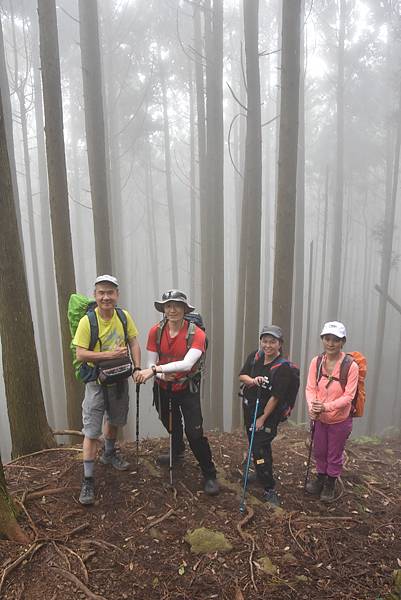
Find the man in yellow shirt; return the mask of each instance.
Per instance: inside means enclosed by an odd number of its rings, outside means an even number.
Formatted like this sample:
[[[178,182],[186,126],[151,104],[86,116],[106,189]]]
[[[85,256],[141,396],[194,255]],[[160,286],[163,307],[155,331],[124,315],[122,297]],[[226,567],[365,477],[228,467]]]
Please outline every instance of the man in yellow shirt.
[[[126,425],[129,405],[128,380],[126,379],[116,384],[110,385],[106,389],[96,381],[91,381],[85,384],[85,395],[82,406],[84,440],[83,445],[84,477],[79,500],[82,505],[93,504],[95,499],[94,486],[94,463],[97,447],[97,440],[102,432],[103,417],[105,417],[103,430],[105,441],[105,447],[100,459],[101,464],[110,464],[118,470],[126,470],[129,466],[122,456],[116,453],[115,446],[118,427]],[[141,352],[137,339],[138,331],[132,318],[126,310],[122,311],[127,325],[124,325],[116,309],[119,293],[118,280],[110,275],[101,275],[95,279],[94,297],[97,305],[94,311],[96,316],[98,328],[98,338],[93,350],[90,351],[91,327],[88,315],[84,316],[79,323],[73,341],[76,348],[77,360],[94,365],[102,361],[121,358],[127,356],[128,346],[134,367],[134,382],[140,370]]]

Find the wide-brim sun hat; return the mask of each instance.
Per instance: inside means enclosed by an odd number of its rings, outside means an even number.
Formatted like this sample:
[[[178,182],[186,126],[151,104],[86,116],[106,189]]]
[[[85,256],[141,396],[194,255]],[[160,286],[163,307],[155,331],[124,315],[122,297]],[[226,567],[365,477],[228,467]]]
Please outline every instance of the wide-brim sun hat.
[[[119,287],[119,284],[117,278],[111,275],[106,274],[98,276],[95,280],[94,285],[101,283],[106,282],[110,283],[116,287]]]
[[[265,335],[269,335],[279,340],[283,340],[283,334],[281,328],[277,326],[273,325],[264,325],[260,334],[260,339]]]
[[[334,321],[330,322],[326,322],[324,325],[320,335],[322,337],[325,335],[333,335],[341,339],[345,339],[347,334],[344,324],[338,321]]]
[[[162,294],[161,300],[153,302],[157,311],[164,313],[164,305],[168,302],[172,301],[177,302],[184,304],[185,314],[189,313],[194,311],[195,307],[189,304],[186,294],[179,290],[174,289],[166,291]]]

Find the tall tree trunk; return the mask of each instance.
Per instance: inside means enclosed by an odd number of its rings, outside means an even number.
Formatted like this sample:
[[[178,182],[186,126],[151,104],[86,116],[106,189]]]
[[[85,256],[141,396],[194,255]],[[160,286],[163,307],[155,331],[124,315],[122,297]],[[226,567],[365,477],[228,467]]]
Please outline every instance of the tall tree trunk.
[[[304,266],[305,208],[305,59],[304,11],[305,1],[301,0],[300,54],[300,81],[299,104],[299,122],[298,145],[297,170],[296,207],[295,236],[295,262],[293,290],[292,339],[291,357],[297,364],[301,365],[303,330],[304,306],[303,300],[304,296]]]
[[[258,336],[260,325],[260,272],[262,172],[261,123],[261,112],[258,37],[258,21],[259,1],[249,2],[243,1],[245,44],[247,96],[247,122],[243,202],[246,206],[249,215],[247,221],[246,260],[245,314],[244,351],[245,355],[253,349]]]
[[[343,241],[342,237],[343,225],[344,181],[344,57],[346,6],[345,0],[339,0],[339,34],[338,57],[337,92],[337,119],[336,123],[337,131],[336,164],[336,195],[333,230],[333,242],[331,260],[330,283],[330,289],[328,307],[328,315],[329,319],[338,319],[338,315],[340,296],[340,285],[343,253],[342,252]]]
[[[326,170],[325,181],[324,204],[324,220],[322,236],[321,264],[320,273],[320,287],[318,311],[318,327],[322,327],[322,320],[324,300],[324,294],[325,288],[324,284],[326,279],[325,275],[326,263],[327,242],[328,222],[328,212],[329,190],[329,169],[327,165]]]
[[[109,218],[108,211],[108,189],[105,133],[101,63],[100,58],[99,35],[97,0],[79,0],[80,37],[83,83],[85,111],[85,121],[90,181],[92,202],[95,239],[96,265],[97,273],[112,273],[112,267]]]
[[[41,67],[43,87],[48,175],[54,255],[63,356],[64,375],[67,399],[67,410],[68,424],[71,429],[79,429],[81,425],[81,403],[82,387],[75,378],[70,349],[71,338],[67,316],[68,303],[70,294],[75,292],[75,280],[68,199],[68,194],[64,144],[62,102],[60,80],[60,71],[55,0],[38,0]]]
[[[146,196],[145,200],[146,204],[146,212],[148,235],[149,251],[151,270],[151,274],[153,285],[153,296],[157,297],[160,292],[159,279],[159,265],[157,241],[155,215],[154,188],[153,184],[152,161],[151,145],[149,140],[147,140],[145,150],[145,165],[146,175],[145,173]]]
[[[170,238],[171,259],[172,277],[172,287],[177,288],[179,284],[178,268],[177,245],[176,227],[177,223],[175,217],[174,198],[172,180],[171,151],[170,130],[169,126],[167,93],[165,77],[165,68],[159,52],[160,81],[162,94],[163,125],[164,137],[165,168],[166,170],[166,189],[169,220]]]
[[[15,456],[54,446],[55,442],[47,422],[42,393],[29,299],[22,258],[22,252],[19,240],[15,205],[12,193],[12,182],[5,127],[5,121],[1,97],[0,99],[0,273],[0,334],[1,340],[3,372],[12,444],[12,455]]]
[[[63,377],[57,372],[62,359],[59,335],[59,328],[57,310],[57,297],[53,256],[53,246],[52,242],[49,199],[46,162],[46,157],[43,114],[43,99],[40,75],[38,16],[34,4],[32,4],[31,20],[32,28],[32,61],[34,85],[34,102],[37,150],[39,198],[41,229],[41,259],[42,273],[46,283],[46,327],[45,331],[48,367],[52,375],[50,384],[53,390],[59,390]],[[52,396],[47,400],[46,407],[50,423],[55,423]]]
[[[206,10],[210,17],[206,31],[206,46],[207,68],[206,72],[207,92],[206,112],[207,118],[207,125],[206,148],[208,180],[207,194],[209,207],[207,228],[209,235],[211,254],[211,284],[209,288],[211,295],[211,334],[211,362],[210,399],[211,414],[214,418],[214,425],[223,430],[224,425],[223,394],[224,354],[224,212],[223,163],[224,147],[223,100],[222,80],[223,72],[223,8],[220,0],[213,0],[213,4],[207,3]]]
[[[5,122],[9,156],[13,190],[13,196],[16,206],[16,212],[19,238],[23,255],[24,269],[25,270],[24,244],[22,232],[20,204],[16,172],[16,167],[14,149],[14,145],[12,121],[12,110],[11,106],[9,85],[7,75],[7,69],[5,57],[3,33],[1,19],[0,20],[0,92],[2,97],[6,123]]]
[[[375,354],[375,361],[373,369],[372,384],[370,395],[372,401],[369,409],[368,418],[368,426],[370,434],[375,431],[378,408],[380,404],[378,396],[382,362],[383,358],[383,349],[385,337],[386,315],[387,302],[386,297],[389,293],[389,287],[390,275],[392,264],[392,255],[394,231],[394,223],[398,189],[398,185],[400,162],[401,134],[401,86],[400,84],[399,95],[399,104],[397,118],[397,127],[393,162],[389,156],[387,160],[388,167],[392,163],[393,167],[391,185],[391,189],[388,181],[387,187],[383,237],[382,256],[380,279],[380,287],[382,291],[380,295],[376,331]]]
[[[211,321],[211,296],[209,287],[211,264],[209,259],[208,218],[207,177],[206,154],[206,117],[205,110],[204,53],[202,31],[202,17],[200,4],[193,4],[194,34],[196,98],[198,155],[199,173],[199,199],[200,221],[200,251],[201,273],[201,309],[206,327],[209,328]],[[207,426],[211,423],[210,390],[210,378],[204,378],[202,388],[203,415]],[[206,355],[206,372],[210,373],[211,357],[211,352]]]
[[[188,76],[189,98],[190,140],[190,175],[189,179],[190,191],[190,245],[189,250],[190,260],[189,264],[190,286],[190,299],[195,298],[196,280],[196,258],[197,240],[198,236],[197,231],[197,220],[196,167],[195,142],[195,105],[193,75],[192,64],[188,60]]]
[[[300,56],[300,19],[301,9],[300,0],[283,0],[282,26],[281,98],[278,179],[275,264],[274,272],[273,307],[273,322],[282,327],[286,348],[291,348],[290,330],[291,326],[293,271],[294,259],[297,163],[299,98]]]
[[[45,334],[44,319],[40,290],[40,278],[38,265],[37,244],[37,240],[33,202],[30,153],[29,152],[27,110],[25,102],[26,92],[26,77],[20,75],[19,68],[19,50],[17,45],[15,29],[15,19],[12,5],[10,5],[10,13],[12,25],[12,34],[14,50],[14,71],[15,91],[18,103],[22,137],[24,168],[26,200],[31,259],[30,263],[32,270],[30,294],[31,304],[36,310],[36,319],[37,327],[35,336],[37,341],[38,355],[41,365],[41,375],[42,387],[45,399],[50,401],[51,395],[48,363],[46,359],[47,357]],[[27,47],[27,43],[25,27],[25,22],[23,25],[24,47]],[[29,58],[27,55],[24,59],[28,62]]]
[[[124,219],[121,186],[121,164],[120,155],[121,151],[119,135],[120,125],[120,107],[119,98],[121,91],[121,85],[118,78],[119,74],[115,57],[116,53],[115,38],[115,20],[112,3],[107,2],[102,5],[102,9],[106,47],[105,70],[105,83],[107,103],[106,116],[107,114],[110,167],[110,208],[110,219],[112,227],[111,238],[113,270],[118,279],[126,285],[131,277],[130,268],[127,269],[122,235]]]
[[[12,499],[7,492],[7,488],[2,461],[0,455],[0,537],[5,537],[10,540],[23,544],[27,544],[29,540],[18,524],[16,518],[16,511]]]

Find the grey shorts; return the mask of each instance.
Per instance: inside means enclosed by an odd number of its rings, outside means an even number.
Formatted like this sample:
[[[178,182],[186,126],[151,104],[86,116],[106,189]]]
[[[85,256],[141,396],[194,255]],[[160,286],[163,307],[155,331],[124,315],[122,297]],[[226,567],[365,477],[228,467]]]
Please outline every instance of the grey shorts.
[[[109,423],[114,426],[124,426],[127,422],[129,404],[128,385],[128,380],[107,387],[107,399],[102,386],[96,382],[90,382],[85,385],[85,394],[82,406],[83,434],[90,439],[96,439],[101,435],[102,431],[103,418],[105,415]]]

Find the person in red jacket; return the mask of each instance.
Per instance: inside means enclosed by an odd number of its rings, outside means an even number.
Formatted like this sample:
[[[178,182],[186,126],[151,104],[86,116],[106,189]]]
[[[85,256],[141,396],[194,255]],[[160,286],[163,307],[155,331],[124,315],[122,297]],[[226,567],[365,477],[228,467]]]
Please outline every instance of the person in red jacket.
[[[154,303],[155,309],[164,314],[163,321],[153,326],[149,331],[147,346],[149,367],[138,374],[138,382],[143,383],[153,377],[155,378],[154,391],[154,403],[164,426],[169,432],[169,399],[171,399],[172,417],[172,447],[173,463],[183,458],[185,447],[183,436],[183,421],[188,442],[192,451],[200,466],[204,479],[204,492],[209,495],[219,494],[219,487],[216,477],[216,472],[209,443],[203,432],[203,422],[200,399],[200,389],[201,375],[198,365],[206,346],[206,334],[200,327],[195,326],[193,335],[188,336],[189,322],[184,316],[193,311],[194,307],[190,305],[185,294],[178,290],[169,290],[163,294],[161,300]],[[164,454],[159,457],[159,463],[165,464],[169,463],[169,454]]]
[[[345,390],[340,383],[340,370],[345,354],[342,349],[346,341],[346,328],[341,322],[333,321],[325,324],[322,330],[321,335],[324,351],[321,359],[317,356],[312,359],[309,370],[306,388],[306,398],[313,429],[313,446],[317,475],[315,479],[307,483],[306,490],[309,494],[318,495],[323,502],[330,502],[335,499],[335,484],[342,471],[343,455],[346,442],[352,430],[352,421],[351,410],[358,383],[359,368],[355,360],[350,366]]]

